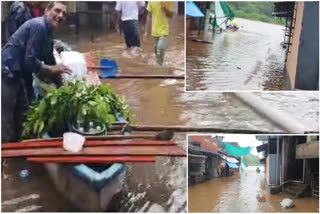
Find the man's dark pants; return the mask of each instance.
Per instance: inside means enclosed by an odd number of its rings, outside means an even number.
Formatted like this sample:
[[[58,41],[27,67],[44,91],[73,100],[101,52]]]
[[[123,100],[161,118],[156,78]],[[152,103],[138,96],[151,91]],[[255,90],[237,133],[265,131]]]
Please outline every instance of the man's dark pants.
[[[138,20],[128,20],[122,22],[122,28],[124,33],[125,39],[126,44],[128,48],[135,47],[140,47],[140,41],[138,27],[139,25]]]
[[[1,142],[14,142],[20,140],[23,128],[23,123],[25,120],[25,114],[28,108],[29,104],[26,91],[24,80],[21,78],[16,77],[12,78],[2,76],[1,87],[1,137]]]

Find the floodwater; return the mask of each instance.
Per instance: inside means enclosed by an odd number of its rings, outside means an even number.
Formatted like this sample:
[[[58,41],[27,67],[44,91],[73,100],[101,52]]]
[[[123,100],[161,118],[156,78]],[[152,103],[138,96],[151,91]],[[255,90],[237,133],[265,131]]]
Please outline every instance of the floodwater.
[[[245,171],[229,177],[216,178],[201,184],[197,184],[193,186],[189,186],[188,193],[188,206],[189,212],[319,212],[319,200],[315,198],[302,198],[296,199],[285,193],[274,195],[269,194],[266,186],[264,170],[257,174],[254,167],[248,167]],[[281,208],[280,203],[284,198],[288,198],[292,199],[295,205],[293,208],[287,209]]]
[[[181,116],[189,126],[206,126],[224,128],[231,128],[252,130],[271,131],[277,132],[282,130],[266,118],[263,117],[237,99],[230,93],[182,93],[181,97],[184,107]],[[297,93],[285,92],[279,93],[254,93],[254,95],[267,105],[286,113],[290,115],[297,121],[310,127],[311,131],[318,131],[319,129],[318,121],[319,115],[319,94],[316,92],[299,92]]]
[[[279,128],[227,93],[184,93],[184,81],[168,80],[103,80],[103,84],[110,84],[117,93],[125,97],[131,109],[136,116],[136,123],[146,125],[182,125],[199,127],[204,126],[223,128],[253,129],[267,131],[281,131]],[[170,158],[160,157],[155,164],[128,164],[128,192],[120,201],[120,209],[110,211],[132,212],[140,212],[145,211],[186,212],[187,208],[186,165],[186,158]],[[132,57],[126,52],[123,40],[119,33],[91,32],[85,30],[80,31],[79,37],[71,33],[64,34],[59,38],[68,43],[75,49],[92,57],[93,61],[98,64],[101,58],[115,59],[122,74],[172,74],[179,75],[183,74],[184,47],[183,30],[184,17],[179,17],[172,19],[170,40],[164,66],[156,66],[152,44],[152,40],[143,41],[143,51],[138,57]],[[55,189],[44,168],[40,165],[26,163],[25,161],[16,159],[2,161],[2,211],[19,211],[23,210],[38,211],[59,211],[64,212],[79,210],[68,202]],[[287,111],[292,112],[293,117],[302,121],[311,121],[314,127],[318,130],[318,93],[306,92],[301,92],[300,96],[283,93],[273,94],[256,94],[275,108],[283,108]],[[186,148],[186,133],[176,133],[174,139],[181,147]],[[20,170],[25,168],[30,169],[31,177],[27,180],[20,180],[18,176]],[[13,199],[20,199],[8,204]]]
[[[153,52],[152,37],[143,42],[143,52],[135,57],[126,52],[122,34],[109,32],[90,32],[85,29],[81,31],[79,36],[71,33],[63,33],[58,37],[69,44],[75,49],[92,58],[94,62],[98,64],[101,58],[106,58],[116,60],[121,73],[130,74],[165,74],[184,75],[184,16],[177,16],[172,19],[169,41],[169,46],[166,56],[164,66],[158,66],[155,62],[155,58]],[[108,211],[121,212],[187,212],[187,203],[186,158],[178,158],[158,157],[155,164],[127,164],[127,193],[118,201],[119,205]],[[42,165],[28,163],[23,160],[16,159],[12,160],[7,160],[2,161],[2,211],[10,212],[17,211],[36,211],[59,212],[80,211],[70,203],[56,191],[47,173]],[[175,100],[171,97],[176,94],[175,87],[183,89],[184,81],[134,80],[109,80],[102,83],[109,84],[120,94],[125,96],[132,110],[136,115],[136,120],[140,123],[169,124],[174,122],[179,125],[178,110],[173,110],[172,105]],[[181,147],[186,149],[186,133],[175,134],[174,141]],[[31,174],[30,179],[24,180],[19,179],[19,171],[28,168]],[[166,115],[167,111],[171,114]]]
[[[233,32],[228,30],[221,33],[217,32],[213,34],[209,31],[198,35],[198,32],[192,32],[191,36],[187,40],[186,50],[187,74],[187,82],[186,89],[189,91],[237,91],[241,90],[250,91],[275,90],[285,90],[285,77],[284,68],[285,50],[279,45],[283,41],[284,35],[283,26],[237,18],[240,27],[238,31]],[[198,39],[213,42],[213,44],[200,43],[192,41],[192,39]]]

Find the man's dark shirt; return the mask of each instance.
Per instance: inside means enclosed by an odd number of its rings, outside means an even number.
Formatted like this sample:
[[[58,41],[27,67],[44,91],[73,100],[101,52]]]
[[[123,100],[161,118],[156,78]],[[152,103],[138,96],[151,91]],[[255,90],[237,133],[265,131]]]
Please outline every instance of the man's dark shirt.
[[[3,48],[1,53],[2,75],[9,75],[24,77],[28,81],[32,80],[32,73],[36,73],[40,71],[42,61],[48,65],[55,65],[55,60],[53,54],[53,44],[52,33],[49,26],[47,18],[44,16],[42,17],[34,18],[26,22],[10,37],[8,42]]]
[[[10,36],[24,23],[28,20],[32,18],[31,12],[29,6],[25,3],[21,1],[14,1],[11,5],[10,10],[9,23],[9,27],[8,32],[9,30],[9,36]]]

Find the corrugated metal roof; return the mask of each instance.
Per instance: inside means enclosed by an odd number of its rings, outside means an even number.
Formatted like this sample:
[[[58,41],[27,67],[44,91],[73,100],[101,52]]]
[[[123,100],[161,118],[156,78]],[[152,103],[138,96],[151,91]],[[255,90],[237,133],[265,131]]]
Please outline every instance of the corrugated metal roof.
[[[207,150],[203,149],[198,147],[188,146],[188,150],[201,152],[205,153],[212,154],[216,155],[221,156],[221,154]]]

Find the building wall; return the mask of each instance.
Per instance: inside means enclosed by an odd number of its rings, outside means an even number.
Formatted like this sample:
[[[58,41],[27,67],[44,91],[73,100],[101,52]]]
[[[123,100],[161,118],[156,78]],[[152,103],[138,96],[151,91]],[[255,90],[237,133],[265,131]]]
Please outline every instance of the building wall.
[[[296,146],[296,159],[304,159],[319,158],[319,142],[317,141],[313,141],[308,143],[302,144],[300,144]]]
[[[279,166],[276,165],[276,154],[269,154],[267,158],[267,163],[266,178],[268,185],[273,185],[277,184],[277,179],[279,184],[279,178],[280,178],[279,174],[276,178],[276,170],[279,169]]]
[[[296,14],[293,16],[297,18],[296,19],[294,26],[293,32],[293,36],[289,42],[293,44],[289,47],[289,51],[287,56],[286,69],[288,76],[291,88],[295,88],[295,83],[297,64],[298,54],[300,39],[301,28],[303,16],[304,2],[296,2],[295,6],[296,8]]]
[[[192,142],[195,142],[200,143],[200,147],[203,149],[214,152],[218,152],[219,148],[218,146],[218,142],[214,141],[212,137],[207,135],[201,136],[194,135],[193,137],[192,135]]]
[[[305,2],[303,15],[302,26],[300,38],[297,69],[295,85],[295,89],[311,90],[315,90],[319,89],[319,35],[319,2]]]
[[[265,170],[265,176],[267,184],[270,184],[269,174],[271,174],[269,172],[270,168],[269,157],[268,155],[266,159]]]
[[[282,147],[283,151],[282,152],[282,163],[283,163],[281,171],[282,175],[282,182],[287,181],[287,175],[288,163],[289,147],[289,142],[287,138],[283,138]]]

